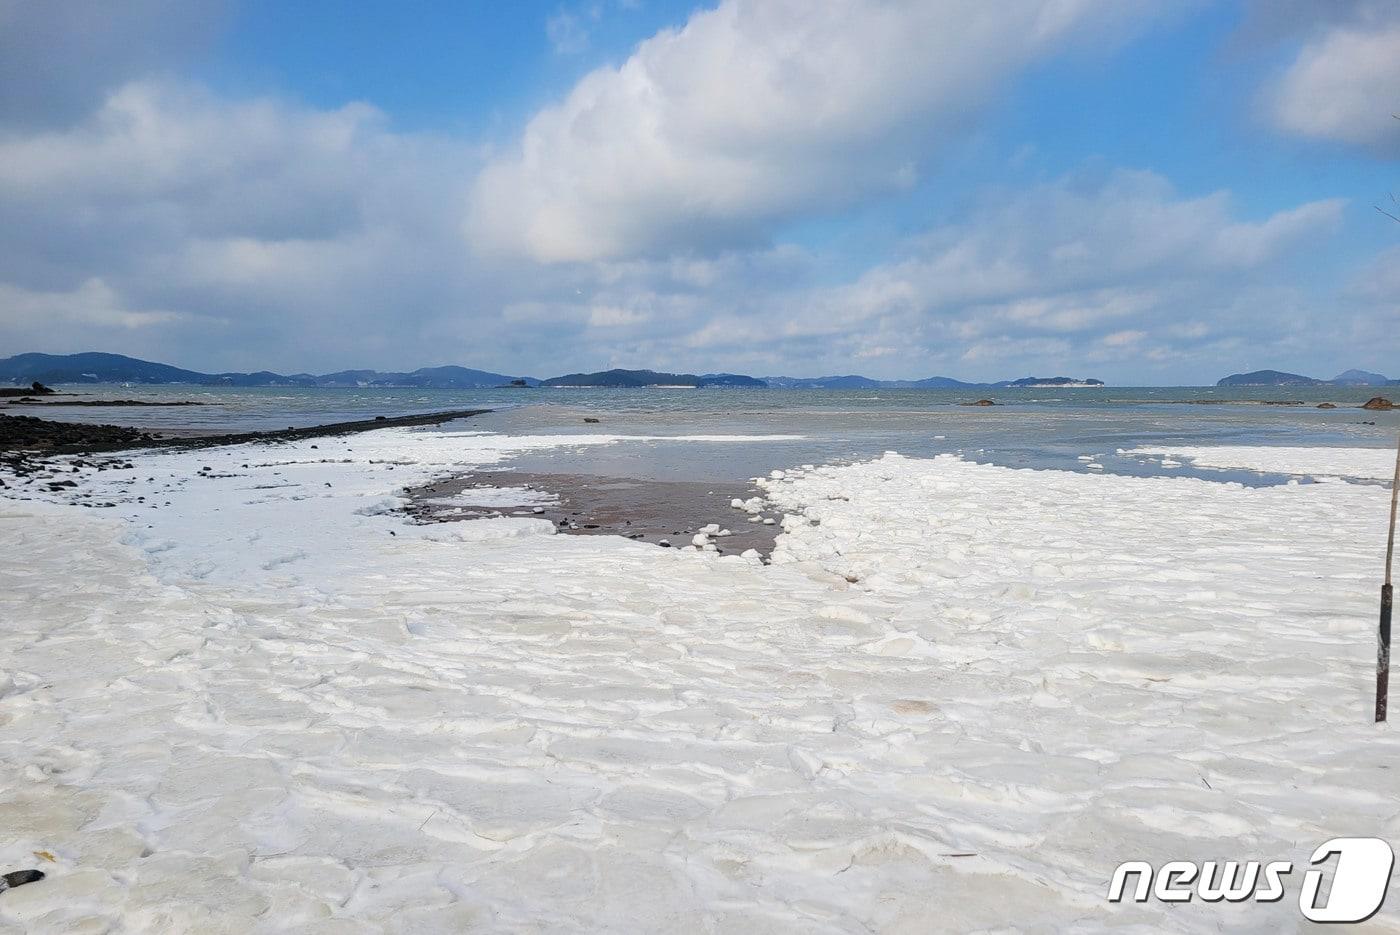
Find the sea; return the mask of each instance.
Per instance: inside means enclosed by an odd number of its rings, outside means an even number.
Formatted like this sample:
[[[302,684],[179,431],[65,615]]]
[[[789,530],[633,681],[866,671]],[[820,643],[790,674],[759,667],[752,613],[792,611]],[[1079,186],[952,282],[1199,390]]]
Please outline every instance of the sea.
[[[323,388],[86,385],[58,387],[78,399],[130,399],[151,402],[192,401],[203,405],[175,407],[85,407],[8,405],[3,411],[55,419],[135,425],[161,432],[198,434],[264,430],[448,410],[490,409],[486,414],[439,428],[519,435],[611,434],[631,437],[629,443],[558,448],[518,456],[511,466],[519,469],[671,480],[734,481],[795,465],[855,462],[893,451],[916,458],[952,453],[969,460],[1006,466],[1151,476],[1165,473],[1258,485],[1286,482],[1285,476],[1163,465],[1118,451],[1143,446],[1253,445],[1276,446],[1388,447],[1396,444],[1400,413],[1363,410],[1361,404],[1386,389],[1370,387],[1146,387],[824,390],[536,388],[508,389]],[[718,442],[703,447],[665,441],[668,437],[701,435],[763,436],[754,442]],[[995,400],[996,406],[968,406],[982,397]]]

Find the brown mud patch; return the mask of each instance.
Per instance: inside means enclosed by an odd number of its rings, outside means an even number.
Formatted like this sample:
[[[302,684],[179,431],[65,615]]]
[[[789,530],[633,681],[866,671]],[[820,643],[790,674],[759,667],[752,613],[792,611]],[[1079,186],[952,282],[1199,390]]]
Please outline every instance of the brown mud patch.
[[[615,535],[669,547],[686,547],[703,527],[714,523],[732,535],[709,537],[720,554],[738,554],[753,548],[765,558],[771,554],[780,526],[781,515],[768,509],[752,520],[750,514],[730,506],[733,499],[747,500],[762,493],[750,483],[668,481],[580,474],[489,471],[442,479],[407,490],[409,516],[419,523],[455,522],[494,516],[518,516],[550,520],[559,533],[581,535]],[[521,491],[516,496],[502,495],[502,489]],[[764,525],[763,518],[775,520]]]

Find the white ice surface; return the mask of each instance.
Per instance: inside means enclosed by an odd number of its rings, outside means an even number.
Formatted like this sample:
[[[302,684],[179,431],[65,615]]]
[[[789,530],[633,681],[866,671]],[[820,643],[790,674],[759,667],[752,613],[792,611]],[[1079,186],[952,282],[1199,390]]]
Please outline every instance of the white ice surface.
[[[1389,480],[1395,475],[1396,450],[1392,448],[1259,447],[1237,446],[1181,447],[1147,447],[1120,450],[1120,454],[1135,456],[1148,456],[1190,459],[1194,466],[1301,475]],[[1163,466],[1176,466],[1165,461]]]
[[[1339,834],[1400,838],[1400,747],[1391,728],[1369,724],[1377,576],[1386,490],[1343,483],[1255,489],[1203,481],[1014,470],[944,457],[792,471],[764,483],[785,521],[773,565],[604,537],[550,536],[543,520],[498,519],[416,528],[381,510],[400,484],[523,446],[591,442],[386,431],[335,442],[133,458],[135,471],[100,474],[79,489],[104,499],[158,495],[172,506],[88,510],[0,498],[0,532],[13,559],[0,567],[0,868],[43,866],[50,878],[0,896],[0,930],[149,932],[418,931],[930,932],[993,928],[1284,931],[1300,928],[1295,895],[1273,905],[1108,906],[1102,894],[1122,859],[1305,859],[1316,843]],[[163,486],[181,457],[230,475]],[[1395,893],[1376,928],[1395,932]]]
[[[478,537],[458,525],[405,526],[397,509],[405,504],[404,489],[450,474],[497,464],[512,454],[536,450],[657,441],[696,443],[786,440],[794,436],[695,435],[676,438],[606,435],[519,436],[393,428],[360,434],[275,445],[240,445],[192,451],[155,451],[133,458],[133,469],[71,474],[78,487],[50,495],[40,482],[17,490],[51,502],[114,503],[101,513],[129,521],[122,540],[153,556],[153,570],[165,581],[203,580],[243,584],[253,581],[332,594],[341,588],[349,568],[373,569],[387,539]],[[498,527],[512,535],[553,534],[553,526],[545,520],[521,520]]]
[[[425,497],[425,502],[435,506],[492,508],[549,506],[558,504],[558,497],[545,491],[518,486],[508,486],[494,487],[484,486],[468,488],[455,495]]]

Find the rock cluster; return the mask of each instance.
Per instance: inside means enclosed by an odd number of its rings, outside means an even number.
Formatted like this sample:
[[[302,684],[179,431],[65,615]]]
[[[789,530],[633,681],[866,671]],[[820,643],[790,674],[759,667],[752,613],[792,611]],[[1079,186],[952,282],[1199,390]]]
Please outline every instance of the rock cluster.
[[[0,415],[0,450],[43,450],[63,448],[84,448],[90,446],[121,445],[133,445],[153,440],[154,435],[136,428],[103,424],[89,424],[52,421],[26,416]]]
[[[22,397],[42,395],[51,395],[55,393],[53,389],[35,380],[29,388],[0,387],[0,397]]]

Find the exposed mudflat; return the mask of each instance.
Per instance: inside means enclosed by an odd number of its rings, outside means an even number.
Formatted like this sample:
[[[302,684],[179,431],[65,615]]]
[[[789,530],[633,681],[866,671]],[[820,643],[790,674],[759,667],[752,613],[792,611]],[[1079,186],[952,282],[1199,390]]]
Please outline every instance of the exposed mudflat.
[[[771,553],[779,530],[778,513],[737,513],[731,504],[734,499],[748,500],[760,493],[753,484],[669,481],[578,474],[487,471],[441,480],[409,490],[407,512],[418,522],[452,522],[492,516],[524,516],[550,520],[560,533],[587,535],[614,535],[676,548],[693,544],[693,537],[712,524],[718,528],[707,535],[717,553],[734,555],[753,548],[766,557]]]

